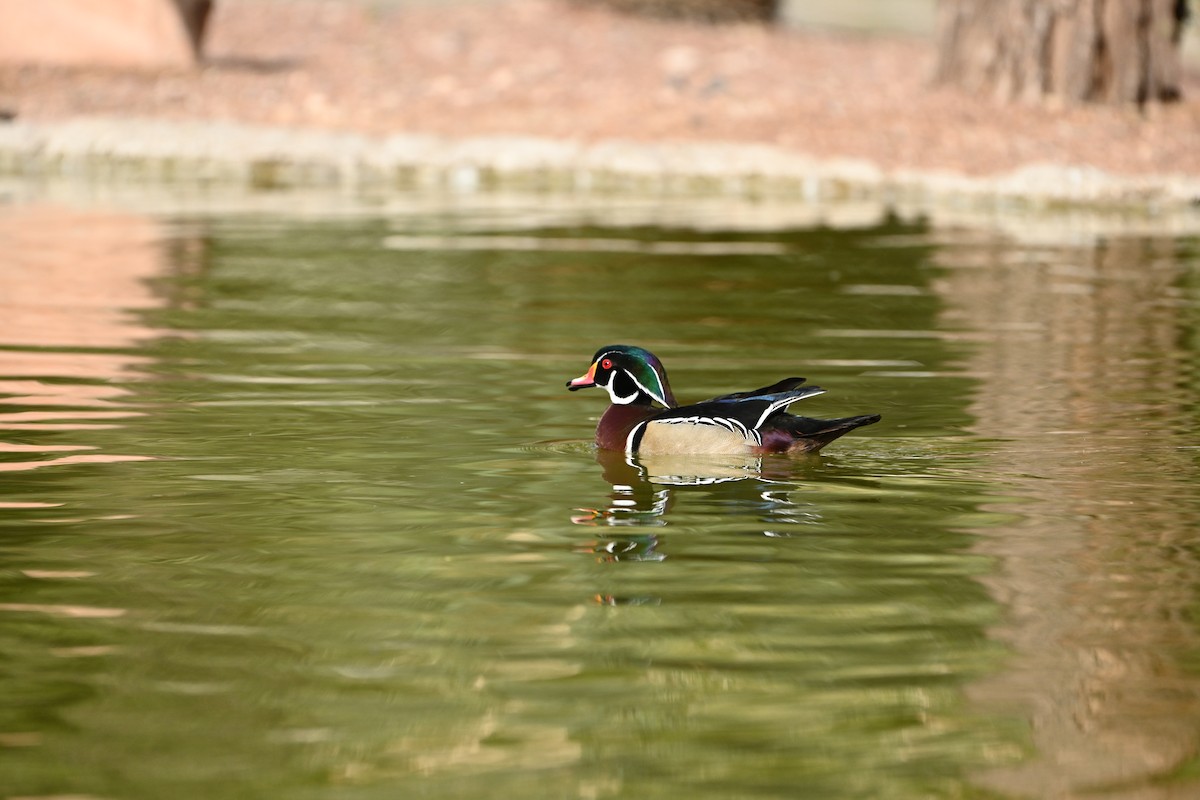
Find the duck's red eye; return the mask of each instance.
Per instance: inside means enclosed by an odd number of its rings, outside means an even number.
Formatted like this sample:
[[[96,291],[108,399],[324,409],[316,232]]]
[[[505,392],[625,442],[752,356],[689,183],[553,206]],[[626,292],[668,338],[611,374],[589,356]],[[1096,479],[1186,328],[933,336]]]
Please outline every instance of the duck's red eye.
[[[612,359],[606,358],[601,361],[601,367],[606,370],[613,368],[613,364]]]

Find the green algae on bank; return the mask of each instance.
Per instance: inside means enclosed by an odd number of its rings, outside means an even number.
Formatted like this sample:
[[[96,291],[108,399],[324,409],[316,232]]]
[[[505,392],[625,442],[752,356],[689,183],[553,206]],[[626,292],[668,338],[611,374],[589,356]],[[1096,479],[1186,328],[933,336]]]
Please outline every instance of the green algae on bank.
[[[1068,207],[1121,209],[1149,214],[1191,210],[1200,204],[1200,177],[1181,175],[1120,176],[1077,165],[1032,164],[1007,173],[978,177],[953,172],[906,169],[887,170],[862,159],[818,159],[770,144],[606,141],[589,142],[521,136],[453,138],[414,134],[386,136],[228,123],[168,122],[148,119],[84,118],[56,124],[16,122],[0,126],[0,176],[43,179],[61,177],[88,183],[161,184],[240,187],[249,190],[282,190],[320,187],[388,192],[427,188],[466,192],[512,189],[597,194],[616,193],[680,196],[718,196],[813,201],[873,200],[920,207],[1033,208]]]

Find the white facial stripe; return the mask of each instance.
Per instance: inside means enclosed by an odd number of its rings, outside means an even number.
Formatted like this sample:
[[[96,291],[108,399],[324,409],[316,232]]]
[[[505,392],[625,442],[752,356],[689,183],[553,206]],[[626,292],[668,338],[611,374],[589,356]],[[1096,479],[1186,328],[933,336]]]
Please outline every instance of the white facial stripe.
[[[613,370],[610,374],[608,383],[603,385],[608,392],[613,404],[629,404],[636,400],[640,393],[636,392],[628,396],[621,396],[616,393],[615,384],[617,370]],[[627,376],[641,392],[650,396],[666,407],[671,407],[658,393],[647,388],[629,371],[622,369],[619,371]]]
[[[635,392],[628,396],[621,396],[616,393],[615,387],[616,371],[612,371],[610,375],[608,383],[603,386],[608,391],[612,403],[622,405],[632,403],[637,397],[639,393]]]
[[[646,387],[631,373],[625,370],[625,374],[629,376],[642,391],[649,395],[665,407],[671,407],[661,395],[661,394]]]

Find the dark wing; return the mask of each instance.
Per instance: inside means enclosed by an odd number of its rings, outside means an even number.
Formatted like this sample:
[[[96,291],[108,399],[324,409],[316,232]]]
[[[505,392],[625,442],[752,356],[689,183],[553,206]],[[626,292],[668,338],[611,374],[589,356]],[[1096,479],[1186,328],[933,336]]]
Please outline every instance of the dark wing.
[[[709,403],[738,401],[770,395],[776,395],[796,388],[804,383],[806,379],[802,377],[789,377],[769,386],[758,389],[728,394],[712,398],[702,402]]]
[[[765,389],[722,396],[702,403],[668,409],[655,416],[652,420],[660,420],[672,418],[695,418],[701,423],[710,420],[719,425],[721,420],[731,420],[738,427],[755,431],[770,417],[794,402],[825,392],[821,387],[788,388],[782,391],[768,391],[783,386],[795,387],[805,379],[789,378]]]

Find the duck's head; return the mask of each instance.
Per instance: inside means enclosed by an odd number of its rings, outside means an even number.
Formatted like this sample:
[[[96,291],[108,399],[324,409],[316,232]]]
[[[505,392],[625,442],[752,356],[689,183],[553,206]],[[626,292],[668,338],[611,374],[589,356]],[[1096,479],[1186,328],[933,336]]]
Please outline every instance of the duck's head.
[[[635,346],[623,345],[609,345],[599,349],[594,356],[590,367],[584,375],[567,382],[567,389],[575,390],[600,386],[607,390],[613,404],[621,405],[658,403],[666,407],[676,407],[676,402],[669,386],[665,369],[657,357],[648,351]]]

